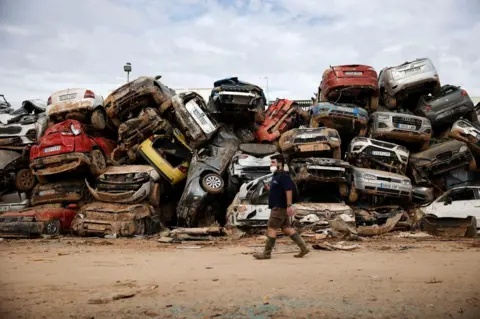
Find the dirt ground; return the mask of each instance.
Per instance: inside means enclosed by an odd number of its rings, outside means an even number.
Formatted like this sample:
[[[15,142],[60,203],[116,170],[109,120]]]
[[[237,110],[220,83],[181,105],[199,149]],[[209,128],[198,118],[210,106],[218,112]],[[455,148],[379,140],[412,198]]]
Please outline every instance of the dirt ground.
[[[355,251],[314,251],[301,260],[291,257],[296,247],[281,239],[271,260],[259,261],[253,260],[251,253],[262,246],[261,238],[243,239],[237,242],[218,242],[191,248],[192,243],[174,244],[157,243],[156,239],[92,239],[70,238],[27,240],[1,240],[0,246],[1,273],[0,318],[263,318],[480,318],[480,241],[398,238],[388,236],[383,238],[348,244],[358,244],[362,247]]]

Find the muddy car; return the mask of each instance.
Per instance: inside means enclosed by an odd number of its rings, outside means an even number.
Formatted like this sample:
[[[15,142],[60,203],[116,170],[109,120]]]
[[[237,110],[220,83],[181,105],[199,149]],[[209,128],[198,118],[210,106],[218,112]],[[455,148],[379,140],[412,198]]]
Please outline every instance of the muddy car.
[[[1,195],[0,196],[0,214],[4,212],[15,211],[17,211],[22,210],[30,206],[30,201],[26,193],[14,192],[10,192],[12,193],[8,193]]]
[[[154,208],[147,203],[126,204],[118,203],[108,203],[96,201],[82,207],[75,218],[72,223],[72,228],[75,233],[80,236],[97,235],[102,235],[129,236],[150,234],[153,230],[153,224]]]
[[[155,78],[142,76],[122,86],[111,93],[105,100],[105,108],[108,116],[117,128],[122,122],[130,118],[137,116],[142,108],[149,107],[159,108],[162,114],[163,110],[171,106],[171,98],[175,95],[175,91],[169,88],[159,81],[162,76],[156,76]]]
[[[396,144],[369,138],[357,137],[352,140],[345,155],[346,160],[351,164],[361,168],[365,168],[380,169],[398,173],[402,172],[405,173],[407,168],[408,160],[410,153],[407,148]]]
[[[71,171],[83,166],[88,166],[91,174],[97,176],[101,174],[106,170],[107,164],[107,160],[117,145],[114,141],[101,137],[101,134],[93,130],[89,130],[88,127],[75,120],[68,120],[54,125],[46,131],[39,144],[32,147],[30,153],[30,167],[33,173],[41,183],[47,183],[48,176]]]
[[[409,61],[397,66],[384,68],[379,72],[378,84],[380,92],[380,99],[384,106],[391,110],[396,109],[412,95],[419,95],[438,92],[440,89],[440,81],[436,70],[432,62],[427,58],[421,58],[413,61]]]
[[[435,127],[446,124],[451,124],[461,117],[468,115],[470,120],[476,120],[476,115],[474,111],[474,105],[467,92],[460,87],[449,85],[444,85],[436,95],[427,95],[421,96],[414,114],[428,118],[433,126]]]
[[[406,144],[412,145],[413,144],[417,145],[423,150],[428,148],[430,139],[432,135],[432,129],[430,121],[425,118],[408,114],[403,114],[391,112],[376,112],[371,115],[369,131],[369,137],[396,143],[403,145]]]
[[[449,133],[449,137],[453,138],[460,141],[467,143],[472,153],[480,159],[480,125],[472,123],[467,120],[462,119],[455,122],[452,127]]]
[[[471,153],[466,143],[455,140],[438,140],[433,143],[427,150],[419,153],[411,154],[409,161],[409,166],[411,170],[411,174],[416,184],[420,184],[428,181],[429,179],[460,167],[464,167],[470,170],[476,170],[476,162]]]
[[[224,218],[224,208],[221,207],[226,196],[216,196],[224,192],[226,185],[224,176],[232,158],[236,152],[240,144],[239,140],[233,132],[225,127],[221,127],[217,134],[209,144],[204,148],[195,151],[189,167],[186,185],[177,208],[177,214],[178,220],[181,225],[192,226],[209,225],[219,218]],[[223,209],[223,217],[220,216]]]
[[[352,167],[352,172],[353,182],[350,188],[349,201],[354,202],[361,198],[368,198],[374,195],[377,199],[384,198],[399,199],[407,203],[412,201],[412,187],[411,180],[407,177],[397,174],[379,170]]]
[[[304,111],[295,101],[284,99],[277,99],[274,103],[269,106],[266,112],[265,119],[257,129],[254,134],[257,141],[261,143],[267,143],[276,141],[282,134],[291,129],[298,126],[303,123],[308,121],[309,117],[308,112]]]
[[[43,134],[47,126],[47,121],[45,112],[46,106],[45,102],[41,100],[27,100],[22,102],[22,107],[15,110],[2,118],[0,117],[0,148],[5,149],[13,149],[22,150],[26,146],[31,145],[37,142]]]
[[[325,157],[332,157],[338,159],[341,157],[341,140],[337,130],[328,128],[297,128],[286,132],[280,137],[279,144],[282,151],[286,155],[290,157],[307,157],[325,155]]]
[[[47,114],[50,126],[57,123],[60,123],[68,119],[74,119],[87,124],[91,124],[94,128],[102,130],[106,125],[106,112],[104,108],[104,101],[102,96],[95,93],[91,90],[83,88],[70,88],[53,93],[48,99]]]
[[[161,186],[159,173],[152,167],[148,165],[124,165],[122,166],[110,166],[104,173],[97,177],[94,187],[89,185],[88,181],[85,181],[89,191],[96,200],[111,203],[137,203],[146,200],[156,208],[160,205]]]
[[[11,108],[11,104],[8,102],[3,94],[0,94],[0,115],[7,114],[13,111],[13,108]]]
[[[338,159],[326,158],[311,157],[309,158],[296,158],[291,160],[288,166],[294,180],[297,185],[300,185],[307,182],[334,183],[338,186],[340,195],[344,197],[348,195],[348,185],[350,181],[351,168],[349,163]]]
[[[22,192],[27,192],[33,189],[36,183],[36,180],[29,167],[28,154],[23,153],[11,150],[0,150],[0,195],[7,192],[16,190]]]
[[[310,127],[326,127],[336,129],[341,135],[345,134],[357,136],[365,136],[367,132],[367,126],[369,119],[368,112],[364,109],[352,104],[338,104],[325,102],[315,104],[311,109]]]
[[[42,236],[42,234],[49,235],[57,235],[71,231],[71,223],[78,211],[76,204],[71,204],[65,207],[60,204],[47,204],[33,207],[15,212],[6,212],[0,216],[0,237],[25,237],[25,238]]]
[[[68,181],[63,181],[44,184],[38,184],[33,190],[31,194],[31,205],[34,206],[42,205],[46,204],[59,203],[66,207],[70,204],[75,203],[80,207],[92,200],[91,197],[83,180],[66,180]]]
[[[208,113],[219,119],[221,119],[225,122],[239,121],[245,119],[259,123],[263,122],[264,118],[265,108],[267,101],[263,91],[259,86],[249,83],[241,81],[236,77],[231,77],[214,82],[214,87],[211,93],[207,106]]]

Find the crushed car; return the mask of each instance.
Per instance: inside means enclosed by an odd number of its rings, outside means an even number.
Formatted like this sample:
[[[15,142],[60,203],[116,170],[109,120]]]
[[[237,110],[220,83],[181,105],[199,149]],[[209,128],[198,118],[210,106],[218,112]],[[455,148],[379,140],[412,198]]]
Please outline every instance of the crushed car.
[[[305,111],[294,101],[286,99],[279,99],[277,98],[275,102],[270,105],[267,110],[265,116],[265,120],[259,125],[254,134],[258,143],[269,143],[277,141],[282,134],[291,129],[307,122],[309,118],[309,114]]]
[[[151,77],[141,76],[135,80],[123,85],[112,92],[105,100],[104,104],[108,117],[112,122],[115,127],[119,127],[121,123],[130,118],[137,116],[141,109],[148,107],[156,107],[162,113],[171,106],[171,98],[175,95],[175,91],[169,88],[160,81],[161,76]]]
[[[8,114],[4,114],[3,119],[0,118],[0,148],[5,149],[23,150],[26,146],[35,144],[43,134],[47,127],[46,108],[45,102],[41,100],[36,99],[23,101],[22,106]]]
[[[341,140],[337,130],[328,128],[322,128],[298,128],[288,131],[281,135],[279,142],[280,149],[289,157],[307,157],[323,155],[325,157],[332,157],[338,159],[341,157]]]
[[[91,197],[86,186],[84,181],[80,179],[75,179],[73,180],[68,180],[43,184],[38,184],[31,192],[31,206],[37,206],[46,204],[59,203],[63,204],[65,207],[75,202],[79,208],[90,201],[91,201]]]
[[[137,203],[146,200],[154,207],[160,206],[161,186],[159,173],[152,166],[146,165],[124,165],[120,166],[110,166],[104,173],[97,177],[93,186],[86,179],[85,182],[89,191],[96,200],[111,203]]]
[[[431,145],[427,150],[417,153],[411,154],[409,160],[409,165],[414,182],[418,185],[425,183],[429,183],[430,179],[460,167],[464,167],[470,170],[476,170],[476,162],[466,143],[455,140],[434,140]]]
[[[341,65],[337,66],[331,66],[324,71],[317,95],[319,102],[326,102],[328,101],[340,103],[352,103],[367,108],[372,112],[377,109],[379,101],[379,94],[377,77],[377,73],[372,66],[365,65]]]
[[[394,230],[397,225],[403,222],[408,224],[408,215],[402,207],[393,205],[389,205],[387,206],[363,207],[356,207],[354,208],[357,227],[354,232],[354,234],[365,237],[376,236],[384,234]]]
[[[49,126],[62,122],[69,119],[74,119],[84,123],[92,125],[96,129],[102,130],[105,128],[107,120],[103,97],[89,89],[83,88],[70,88],[53,93],[48,99],[47,106],[47,114],[49,122]]]
[[[4,194],[0,194],[0,214],[4,212],[15,211],[17,211],[22,210],[30,206],[30,201],[26,193],[22,192],[22,193],[16,191],[14,192]]]
[[[403,114],[391,112],[376,112],[371,115],[368,137],[396,143],[405,146],[415,145],[420,146],[421,151],[427,149],[432,135],[432,127],[430,121],[425,118],[408,114]]]
[[[1,115],[8,114],[13,111],[13,108],[12,108],[10,103],[7,100],[3,94],[0,94],[0,119],[2,119]]]
[[[351,164],[361,168],[368,168],[385,170],[397,173],[405,173],[407,169],[407,166],[410,153],[406,147],[396,144],[374,139],[363,137],[357,137],[352,140],[347,150],[345,157],[347,161]]]
[[[437,93],[441,87],[438,74],[432,62],[427,58],[420,58],[413,61],[409,61],[397,66],[383,68],[380,72],[378,78],[378,84],[380,92],[380,99],[384,106],[391,110],[398,108],[412,95],[421,95],[431,93]]]
[[[102,137],[98,131],[89,129],[89,127],[75,120],[66,120],[66,121],[56,124],[48,128],[38,144],[33,146],[30,151],[30,167],[33,173],[42,184],[48,182],[48,176],[71,171],[83,166],[88,166],[92,175],[97,176],[103,173],[107,167],[107,160],[116,146],[115,142],[106,138]]]
[[[242,118],[245,118],[256,123],[263,123],[267,101],[263,91],[259,86],[239,80],[237,76],[216,81],[215,80],[207,106],[208,113],[217,118],[227,122],[238,121]]]
[[[329,102],[320,102],[311,107],[311,112],[310,127],[326,127],[335,129],[342,135],[366,136],[367,131],[367,126],[369,119],[369,113],[364,109],[352,104],[340,104]]]
[[[195,150],[193,157],[190,163],[185,187],[177,207],[177,217],[180,225],[191,226],[210,226],[216,219],[223,223],[225,216],[222,206],[223,200],[226,200],[226,196],[217,196],[225,191],[226,186],[225,179],[225,174],[232,158],[240,145],[240,141],[236,136],[233,131],[225,127],[221,127],[217,134],[208,145],[203,148]]]
[[[474,155],[480,159],[480,125],[476,124],[464,119],[462,119],[457,121],[453,124],[448,136],[457,140],[467,143],[471,151]]]
[[[434,95],[424,95],[420,97],[418,104],[414,112],[415,115],[425,117],[429,119],[433,127],[437,127],[441,125],[450,124],[450,125],[460,118],[466,116],[468,120],[475,121],[476,119],[476,115],[474,111],[474,105],[467,92],[467,91],[457,86],[449,85],[445,85]]]
[[[27,192],[33,189],[36,183],[36,180],[29,167],[28,153],[9,150],[0,150],[0,195],[7,192],[16,190],[22,192]]]

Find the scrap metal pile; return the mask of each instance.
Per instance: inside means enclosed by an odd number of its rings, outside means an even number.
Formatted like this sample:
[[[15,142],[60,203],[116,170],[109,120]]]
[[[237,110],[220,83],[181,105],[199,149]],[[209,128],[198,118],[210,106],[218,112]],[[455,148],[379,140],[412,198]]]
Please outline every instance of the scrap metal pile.
[[[176,93],[160,81],[160,77],[141,77],[118,88],[105,99],[89,89],[68,89],[51,94],[46,103],[34,100],[24,102],[21,108],[14,110],[2,95],[0,109],[0,237],[28,237],[69,233],[81,236],[94,235],[132,236],[156,233],[164,227],[207,227],[215,223],[245,229],[265,227],[269,216],[267,184],[270,180],[270,157],[281,152],[287,160],[286,166],[297,186],[294,225],[300,229],[325,230],[369,236],[382,234],[396,227],[411,227],[416,223],[437,234],[452,223],[463,228],[458,235],[474,235],[480,215],[480,184],[463,182],[479,181],[476,164],[480,159],[479,105],[474,106],[466,91],[454,85],[442,85],[431,60],[419,59],[398,66],[385,68],[378,74],[371,66],[357,65],[334,66],[326,69],[311,107],[303,108],[292,100],[278,99],[268,106],[263,90],[259,86],[241,81],[236,77],[215,81],[208,102],[195,92]]]

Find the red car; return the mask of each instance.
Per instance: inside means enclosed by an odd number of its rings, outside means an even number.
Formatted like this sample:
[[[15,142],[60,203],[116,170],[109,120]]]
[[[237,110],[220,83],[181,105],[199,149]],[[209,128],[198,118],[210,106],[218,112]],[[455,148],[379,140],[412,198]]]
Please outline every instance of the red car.
[[[258,142],[263,143],[272,142],[278,139],[281,134],[291,129],[302,120],[306,120],[308,117],[308,113],[301,109],[295,101],[284,99],[278,99],[271,105],[270,105],[266,112],[265,119],[255,132],[255,137]]]
[[[71,224],[78,211],[78,206],[75,204],[71,204],[63,208],[61,204],[46,204],[25,209],[21,211],[7,212],[0,215],[0,237],[37,237],[42,234],[55,235],[71,230]]]
[[[39,144],[32,147],[30,154],[30,167],[41,183],[46,183],[49,175],[71,171],[82,166],[88,166],[91,173],[95,176],[102,174],[106,170],[107,164],[107,160],[116,146],[115,141],[102,137],[101,134],[87,126],[75,120],[66,120],[66,121],[56,124],[47,129],[44,135],[40,140]]]
[[[364,108],[368,109],[373,112],[377,109],[379,101],[379,94],[377,74],[373,67],[365,65],[343,65],[339,66],[332,66],[324,71],[317,95],[317,102],[323,102],[352,103]]]

